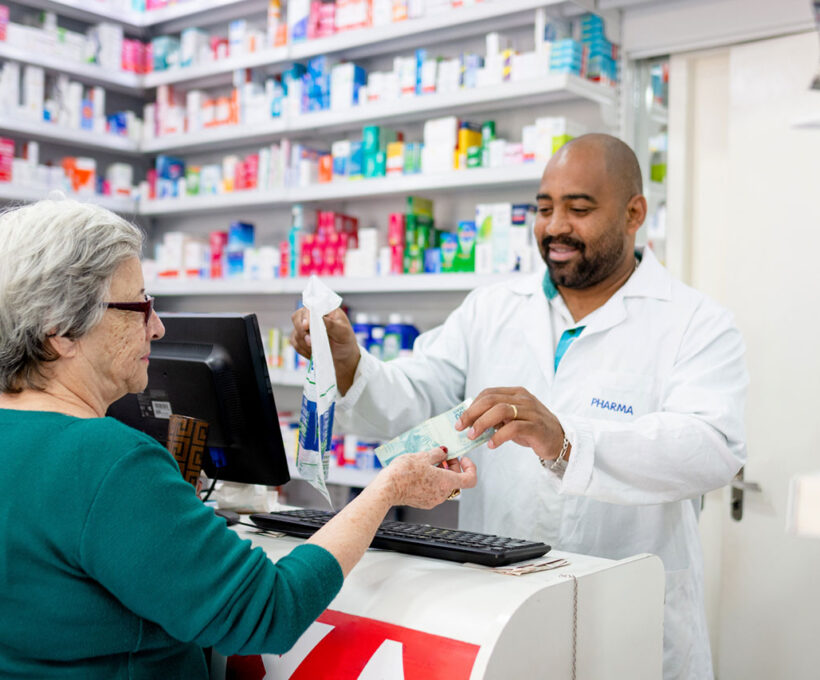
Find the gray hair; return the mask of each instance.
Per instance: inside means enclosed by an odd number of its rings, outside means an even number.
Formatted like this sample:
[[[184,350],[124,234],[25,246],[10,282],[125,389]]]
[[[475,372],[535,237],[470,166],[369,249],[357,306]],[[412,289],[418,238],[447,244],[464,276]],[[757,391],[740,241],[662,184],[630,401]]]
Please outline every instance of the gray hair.
[[[9,210],[0,215],[0,393],[14,393],[27,389],[45,389],[44,364],[57,358],[47,339],[49,333],[79,339],[101,321],[104,311],[101,305],[108,293],[114,272],[125,260],[140,256],[144,236],[137,227],[104,208],[72,200],[43,200],[33,204]]]

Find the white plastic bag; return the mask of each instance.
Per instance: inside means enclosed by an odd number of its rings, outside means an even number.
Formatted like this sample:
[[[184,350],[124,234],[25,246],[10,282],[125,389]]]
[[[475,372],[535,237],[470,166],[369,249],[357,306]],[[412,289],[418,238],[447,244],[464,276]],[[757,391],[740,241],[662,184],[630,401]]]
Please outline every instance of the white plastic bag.
[[[300,416],[299,439],[296,460],[299,474],[322,494],[332,508],[332,503],[326,487],[335,403],[337,390],[335,370],[326,329],[322,317],[340,306],[342,299],[315,276],[311,276],[303,295],[303,304],[309,311],[312,357],[309,364],[304,386]]]

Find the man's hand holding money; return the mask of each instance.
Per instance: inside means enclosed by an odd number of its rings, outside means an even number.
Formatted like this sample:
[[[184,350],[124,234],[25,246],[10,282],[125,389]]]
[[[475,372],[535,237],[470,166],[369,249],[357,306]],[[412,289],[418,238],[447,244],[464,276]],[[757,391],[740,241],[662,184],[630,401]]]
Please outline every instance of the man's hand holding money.
[[[493,449],[508,441],[512,441],[524,447],[531,448],[542,460],[551,461],[555,460],[561,452],[564,439],[564,431],[556,416],[523,387],[498,387],[483,390],[472,402],[455,424],[456,431],[466,431],[467,439],[474,440],[481,437],[489,428],[495,428],[495,432],[487,443],[488,448]],[[563,458],[568,460],[571,449],[569,444]]]

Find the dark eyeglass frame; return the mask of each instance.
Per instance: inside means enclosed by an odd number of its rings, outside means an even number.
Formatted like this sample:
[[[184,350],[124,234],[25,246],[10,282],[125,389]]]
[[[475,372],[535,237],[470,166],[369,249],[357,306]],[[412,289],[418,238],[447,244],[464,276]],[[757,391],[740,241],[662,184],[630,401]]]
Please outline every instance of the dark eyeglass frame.
[[[150,320],[151,315],[153,311],[153,307],[155,298],[146,294],[144,302],[111,302],[103,303],[106,308],[119,310],[139,312],[144,315],[145,325],[147,326]]]

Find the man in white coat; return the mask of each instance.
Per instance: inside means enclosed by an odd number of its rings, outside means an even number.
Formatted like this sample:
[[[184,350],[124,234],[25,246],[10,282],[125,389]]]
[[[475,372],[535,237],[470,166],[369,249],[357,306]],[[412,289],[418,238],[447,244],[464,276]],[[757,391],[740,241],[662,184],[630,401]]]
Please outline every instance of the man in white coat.
[[[543,274],[475,289],[441,326],[419,336],[412,357],[383,364],[358,347],[349,321],[340,309],[325,317],[342,398],[337,402],[337,419],[347,430],[388,439],[471,396],[476,398],[457,425],[473,438],[492,426],[497,430],[488,444],[471,454],[480,472],[477,487],[464,492],[459,509],[459,528],[541,540],[562,550],[617,559],[644,552],[658,554],[665,564],[664,678],[703,680],[713,676],[703,598],[703,566],[698,530],[699,499],[704,493],[727,484],[745,461],[743,413],[747,382],[743,341],[728,312],[703,295],[671,278],[649,250],[635,251],[635,236],[647,213],[637,158],[625,143],[607,135],[585,135],[565,145],[548,161],[539,190],[534,234],[547,268]],[[294,315],[293,345],[304,355],[311,353],[307,317],[301,310]]]

